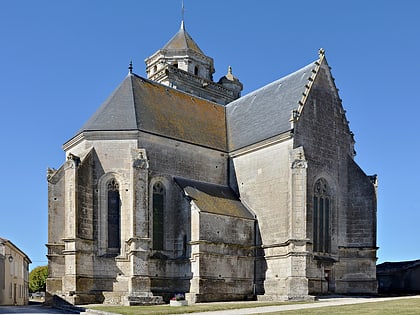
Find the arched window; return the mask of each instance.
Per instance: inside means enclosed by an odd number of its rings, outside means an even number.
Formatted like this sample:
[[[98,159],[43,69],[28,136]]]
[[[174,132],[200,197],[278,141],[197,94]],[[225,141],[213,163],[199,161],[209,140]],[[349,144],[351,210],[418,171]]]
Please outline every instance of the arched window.
[[[153,73],[156,73],[157,71],[157,67],[155,64],[153,68]]]
[[[120,249],[120,201],[119,186],[115,179],[111,179],[107,185],[107,197],[108,201],[107,205],[108,221],[108,249]]]
[[[163,184],[159,182],[156,182],[153,187],[153,245],[153,249],[158,250],[164,250],[164,214],[165,192]]]
[[[199,70],[198,66],[195,66],[194,70],[194,74],[197,75],[198,75],[199,71]]]
[[[178,63],[174,63],[173,66],[176,68],[178,68]]]
[[[315,183],[313,201],[313,251],[323,253],[330,253],[331,249],[331,195],[330,190],[328,184],[325,179],[321,178]]]

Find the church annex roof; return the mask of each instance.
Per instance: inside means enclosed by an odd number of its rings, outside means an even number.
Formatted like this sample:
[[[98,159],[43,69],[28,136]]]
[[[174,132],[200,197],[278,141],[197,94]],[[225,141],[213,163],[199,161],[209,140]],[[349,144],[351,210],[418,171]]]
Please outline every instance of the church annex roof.
[[[88,131],[117,131],[138,130],[215,149],[226,151],[226,136],[225,111],[223,106],[185,93],[146,79],[130,73],[106,101],[101,106],[77,133]]]
[[[165,50],[176,50],[191,49],[203,55],[205,55],[203,52],[185,29],[184,21],[181,21],[181,26],[179,30],[165,45],[162,49]]]
[[[185,194],[190,197],[201,211],[209,213],[250,219],[254,219],[254,217],[243,205],[230,187],[190,180],[182,178],[175,178],[175,180],[184,191]]]
[[[291,74],[246,95],[226,105],[228,144],[229,151],[233,151],[283,133],[291,129],[290,119],[292,110],[298,110],[303,93],[306,91],[309,80],[318,64],[316,60],[310,64]]]

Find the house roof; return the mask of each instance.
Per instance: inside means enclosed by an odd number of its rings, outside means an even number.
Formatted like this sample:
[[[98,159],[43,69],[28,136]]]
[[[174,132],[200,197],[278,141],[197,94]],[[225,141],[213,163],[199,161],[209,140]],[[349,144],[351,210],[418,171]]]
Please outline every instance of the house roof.
[[[77,133],[89,131],[117,131],[138,130],[220,150],[226,151],[226,136],[225,113],[223,106],[140,77],[130,72],[119,86]]]
[[[185,30],[185,26],[184,21],[181,21],[181,26],[177,33],[168,41],[162,49],[165,50],[176,50],[191,49],[203,55],[204,55],[203,51],[201,50],[197,44],[192,38],[189,33]]]
[[[226,109],[228,140],[228,145],[229,151],[233,151],[283,133],[291,129],[290,119],[292,111],[298,109],[300,105],[299,102],[307,88],[309,80],[318,65],[317,60],[295,72],[246,95],[226,105]]]
[[[184,191],[185,195],[191,198],[200,210],[200,211],[215,214],[250,219],[254,219],[254,216],[247,210],[234,193],[230,187],[226,186],[207,183],[180,178],[175,178],[175,180]]]
[[[385,262],[377,265],[377,273],[380,274],[388,273],[392,272],[396,272],[416,267],[420,266],[420,260],[412,260],[414,261],[410,261],[390,262]]]
[[[14,250],[18,252],[25,258],[29,264],[32,263],[32,262],[28,256],[20,249],[14,244],[9,240],[4,238],[1,238],[0,236],[0,244],[4,245],[8,245],[8,246],[13,248]],[[1,255],[1,251],[0,253]]]

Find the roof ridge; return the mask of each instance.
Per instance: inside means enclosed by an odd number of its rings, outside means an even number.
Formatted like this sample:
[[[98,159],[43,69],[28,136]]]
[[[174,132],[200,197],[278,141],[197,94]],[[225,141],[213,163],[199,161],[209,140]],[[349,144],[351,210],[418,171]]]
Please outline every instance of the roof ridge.
[[[242,100],[250,97],[256,94],[257,93],[279,83],[279,82],[284,81],[289,78],[301,71],[311,66],[316,65],[319,60],[319,59],[316,60],[306,65],[295,71],[288,74],[269,83],[254,90],[249,92],[238,99],[231,102],[226,105],[226,107],[227,107],[232,104],[233,104],[239,100]]]

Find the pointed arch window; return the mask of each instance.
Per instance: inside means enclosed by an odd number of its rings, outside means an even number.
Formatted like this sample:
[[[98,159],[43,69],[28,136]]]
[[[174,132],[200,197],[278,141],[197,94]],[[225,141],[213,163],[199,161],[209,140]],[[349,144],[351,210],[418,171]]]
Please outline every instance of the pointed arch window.
[[[153,187],[153,198],[152,203],[153,201],[153,250],[164,250],[164,217],[165,195],[165,190],[163,184],[160,182],[156,182]]]
[[[108,227],[108,249],[120,249],[120,202],[119,185],[115,179],[111,179],[107,185],[107,201],[108,199],[107,207],[108,219],[107,217]]]
[[[313,201],[313,251],[323,253],[331,253],[331,193],[327,181],[322,178],[315,183]]]

